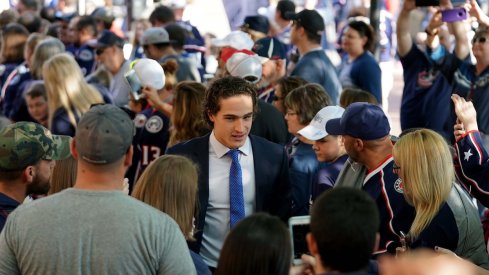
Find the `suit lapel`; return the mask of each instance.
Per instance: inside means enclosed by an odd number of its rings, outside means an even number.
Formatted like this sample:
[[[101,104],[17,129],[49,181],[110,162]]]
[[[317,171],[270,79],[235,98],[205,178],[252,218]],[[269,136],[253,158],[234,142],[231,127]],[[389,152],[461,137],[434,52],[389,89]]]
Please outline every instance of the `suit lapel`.
[[[265,163],[264,158],[266,158],[266,154],[262,154],[262,151],[265,150],[250,134],[250,139],[252,148],[253,156],[254,167],[255,179],[255,203],[256,211],[261,211],[263,208],[263,193],[264,195],[263,189],[266,185],[265,181],[266,181],[266,168],[264,164]]]

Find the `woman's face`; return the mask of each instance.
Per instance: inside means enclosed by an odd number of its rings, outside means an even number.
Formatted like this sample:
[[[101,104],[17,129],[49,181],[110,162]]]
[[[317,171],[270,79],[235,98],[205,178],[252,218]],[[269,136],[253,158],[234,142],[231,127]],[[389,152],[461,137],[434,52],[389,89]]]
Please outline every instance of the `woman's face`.
[[[366,36],[362,37],[358,31],[352,28],[348,27],[347,27],[344,32],[341,42],[341,46],[344,51],[349,54],[354,53],[360,53],[364,51],[363,47],[366,43],[368,38]]]
[[[299,119],[299,115],[298,112],[294,111],[295,110],[288,109],[285,115],[285,119],[287,123],[288,128],[288,132],[293,135],[297,135],[297,132],[307,126],[300,123]]]
[[[398,188],[402,190],[404,197],[406,201],[409,205],[413,205],[413,202],[412,195],[409,191],[409,186],[406,186],[407,181],[401,172],[402,167],[401,166],[396,160],[394,160],[393,169],[393,173],[397,175],[398,175],[399,179],[396,180],[395,184],[395,188]]]
[[[489,53],[489,34],[485,34],[474,38],[472,41],[472,49],[475,59],[476,57],[477,62],[483,62],[483,61],[488,59]]]

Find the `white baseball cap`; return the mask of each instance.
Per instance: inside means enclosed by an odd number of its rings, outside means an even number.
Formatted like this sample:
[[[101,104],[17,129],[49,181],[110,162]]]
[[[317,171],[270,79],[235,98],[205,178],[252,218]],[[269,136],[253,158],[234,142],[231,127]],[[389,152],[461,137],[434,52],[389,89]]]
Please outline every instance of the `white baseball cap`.
[[[238,50],[244,50],[242,49],[251,50],[253,47],[254,43],[250,36],[246,33],[241,31],[234,31],[230,33],[225,37],[221,39],[219,39],[215,38],[211,40],[212,45],[213,45],[217,47],[230,47],[234,48]]]
[[[255,55],[249,55],[241,52],[237,52],[231,56],[226,63],[226,68],[229,73],[233,76],[242,78],[252,83],[257,83],[261,79],[262,71],[262,65],[261,61],[259,57]]]
[[[142,58],[137,61],[133,68],[142,86],[148,86],[153,88],[159,90],[163,88],[165,84],[165,76],[164,71],[161,65],[156,61],[152,59]]]
[[[298,133],[308,139],[313,141],[318,140],[327,136],[328,134],[326,131],[326,124],[330,119],[341,118],[345,110],[341,107],[337,106],[328,106],[321,109],[315,116],[309,125],[298,131]]]

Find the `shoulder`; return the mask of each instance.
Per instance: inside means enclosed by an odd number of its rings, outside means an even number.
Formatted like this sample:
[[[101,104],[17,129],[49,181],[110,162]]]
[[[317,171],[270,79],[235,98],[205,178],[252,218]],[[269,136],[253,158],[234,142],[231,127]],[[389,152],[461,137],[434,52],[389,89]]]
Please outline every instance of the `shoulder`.
[[[267,139],[257,136],[253,135],[249,135],[249,136],[253,149],[254,154],[258,148],[261,152],[268,154],[271,153],[279,153],[284,152],[284,147],[281,145],[272,142],[267,140]]]
[[[194,138],[190,140],[179,143],[167,149],[167,153],[170,154],[174,154],[189,153],[198,150],[198,149],[202,149],[202,146],[208,144],[209,140],[210,133],[204,136],[200,137]]]

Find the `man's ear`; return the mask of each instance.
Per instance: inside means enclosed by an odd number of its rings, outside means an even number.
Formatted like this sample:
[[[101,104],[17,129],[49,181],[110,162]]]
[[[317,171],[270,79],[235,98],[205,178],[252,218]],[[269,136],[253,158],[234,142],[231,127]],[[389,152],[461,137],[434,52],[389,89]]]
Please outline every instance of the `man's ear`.
[[[209,112],[208,111],[207,115],[210,121],[214,123],[215,121],[215,116]]]
[[[24,169],[23,173],[22,177],[23,175],[24,182],[28,183],[28,184],[32,182],[35,175],[35,171],[34,166],[30,165]]]
[[[375,242],[374,244],[373,251],[377,251],[379,250],[380,236],[380,235],[377,231],[376,236]]]
[[[357,138],[355,138],[355,143],[354,141],[355,147],[356,147],[358,151],[362,151],[364,148],[364,144],[362,140]]]
[[[70,144],[70,150],[71,154],[75,160],[78,160],[78,154],[76,148],[76,142],[74,138],[73,138]]]
[[[131,145],[128,150],[125,156],[124,161],[124,166],[129,167],[132,165],[133,153],[133,145]]]

